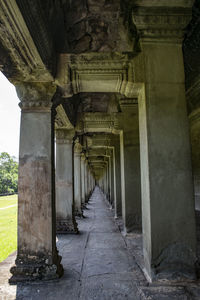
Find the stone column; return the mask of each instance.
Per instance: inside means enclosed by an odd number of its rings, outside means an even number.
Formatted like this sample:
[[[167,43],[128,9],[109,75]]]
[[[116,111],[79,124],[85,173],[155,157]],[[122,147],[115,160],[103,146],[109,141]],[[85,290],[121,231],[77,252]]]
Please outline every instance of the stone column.
[[[124,99],[126,100],[121,100],[120,104],[122,112],[119,115],[119,119],[120,127],[122,130],[120,137],[120,145],[121,167],[121,180],[122,186],[121,190],[122,194],[122,215],[124,223],[124,232],[127,233],[131,232],[134,230],[141,230],[142,215],[141,208],[141,191],[140,168],[140,159],[139,136],[139,130],[138,109],[137,102],[133,99]]]
[[[78,140],[78,138],[75,142],[74,149],[74,191],[75,209],[75,215],[80,216],[84,215],[83,214],[82,211],[81,192],[81,155],[82,147]]]
[[[60,263],[61,259],[56,248],[55,211],[53,164],[54,153],[52,153],[53,133],[51,115],[51,99],[55,91],[55,87],[50,84],[38,84],[22,83],[16,87],[17,93],[21,101],[20,105],[21,109],[20,146],[19,155],[19,173],[18,196],[18,242],[16,264],[11,269],[12,277],[9,282],[14,282],[28,280],[51,279],[60,277],[63,273],[63,269]]]
[[[190,19],[192,1],[177,0],[169,5],[169,1],[156,2],[153,6],[151,1],[141,1],[143,7],[137,7],[133,13],[133,18],[140,34],[141,55],[135,60],[135,69],[138,82],[145,81],[139,97],[139,112],[140,132],[142,199],[144,261],[147,275],[150,280],[162,278],[168,279],[195,278],[195,264],[196,258],[195,254],[196,248],[195,243],[196,239],[195,232],[195,216],[191,164],[188,122],[185,97],[184,72],[182,49],[182,43],[183,31]]]
[[[92,180],[91,167],[89,170],[89,180],[90,186],[89,184],[90,197],[92,193]]]
[[[105,171],[102,176],[103,186],[103,191],[104,193],[107,197],[108,199],[108,194],[107,189],[108,185],[107,184],[107,175]]]
[[[56,219],[57,233],[72,233],[70,232],[78,233],[77,222],[76,224],[74,209],[73,183],[73,142],[74,130],[57,129],[56,132]]]
[[[200,108],[198,108],[191,113],[189,117],[190,121],[190,133],[191,137],[192,155],[192,161],[194,184],[195,204],[196,210],[200,211],[200,154],[199,156],[200,150]]]
[[[88,200],[88,161],[86,157],[85,162],[85,178],[84,176],[85,182],[85,201],[87,204]]]
[[[111,171],[110,169],[111,173],[111,197],[110,202],[113,209],[114,207],[115,199],[116,195],[115,188],[115,180],[114,165],[114,154],[113,149],[114,148],[110,149],[110,167]]]
[[[104,192],[108,200],[109,200],[109,173],[108,164],[106,161],[106,165],[105,168],[103,172],[103,175],[104,187],[105,185],[104,189],[105,191]]]
[[[82,207],[84,207],[85,203],[85,157],[84,153],[81,153],[81,197]]]
[[[109,154],[108,161],[108,167],[109,181],[109,202],[111,203],[113,195],[112,194],[112,176],[111,161],[111,157]]]
[[[116,171],[115,156],[115,147],[112,147],[112,157],[113,173],[113,201],[112,206],[115,210],[115,205],[117,201],[116,198],[117,194],[115,193],[117,192],[116,187]]]
[[[122,216],[122,211],[121,194],[121,174],[120,157],[120,146],[119,135],[117,135],[114,140],[113,142],[115,153],[115,172],[116,190],[115,207],[115,218]]]
[[[106,180],[107,195],[107,198],[110,202],[111,192],[110,177],[110,170],[109,161],[108,159],[107,163],[105,176]]]

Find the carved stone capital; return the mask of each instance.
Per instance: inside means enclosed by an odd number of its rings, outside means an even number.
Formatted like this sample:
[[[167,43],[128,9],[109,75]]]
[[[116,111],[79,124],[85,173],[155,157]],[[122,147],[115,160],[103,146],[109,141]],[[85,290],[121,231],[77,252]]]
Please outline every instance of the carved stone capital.
[[[86,159],[85,154],[83,153],[81,153],[81,161],[83,161],[83,163]]]
[[[79,142],[79,139],[76,139],[75,141],[74,148],[74,152],[75,154],[80,156],[82,150],[82,146]]]
[[[193,0],[178,0],[172,1],[174,3],[169,3],[170,1],[160,1],[152,0],[148,1],[140,0],[135,0],[132,15],[133,21],[136,26],[141,38],[145,40],[155,41],[157,38],[159,41],[163,40],[176,41],[181,42],[183,38],[185,28],[189,22],[191,18],[192,12],[192,8]]]
[[[17,94],[19,98],[21,101],[19,105],[23,112],[24,111],[30,112],[35,111],[41,112],[44,111],[50,111],[51,109],[52,104],[51,100],[56,91],[56,87],[54,84],[50,83],[26,83],[25,82],[18,84],[16,87]]]
[[[75,134],[74,130],[57,129],[56,132],[56,143],[59,144],[71,144],[72,146],[73,140],[74,134]]]

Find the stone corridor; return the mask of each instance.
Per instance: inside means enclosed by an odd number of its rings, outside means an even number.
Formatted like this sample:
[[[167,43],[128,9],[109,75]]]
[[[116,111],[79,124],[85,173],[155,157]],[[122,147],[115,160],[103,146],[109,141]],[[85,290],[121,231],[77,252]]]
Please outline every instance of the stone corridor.
[[[128,299],[132,300],[143,299],[153,299],[157,300],[168,299],[186,300],[193,299],[199,299],[200,295],[200,286],[193,282],[187,283],[183,283],[167,284],[166,282],[151,284],[147,282],[138,264],[142,252],[140,244],[141,236],[138,232],[129,235],[124,238],[120,231],[120,220],[114,221],[114,213],[101,190],[96,187],[84,212],[84,218],[79,218],[78,223],[80,234],[59,234],[57,238],[57,244],[59,252],[62,256],[62,262],[65,272],[63,277],[58,280],[28,283],[24,284],[20,283],[16,285],[8,285],[8,279],[10,275],[9,270],[15,259],[15,253],[0,265],[0,300],[30,300],[35,299],[40,300],[57,300],[61,299],[78,300],[119,300]]]
[[[200,44],[200,6],[198,0],[147,0],[78,0],[74,1],[64,0],[0,0],[0,70],[15,87],[20,102],[21,116],[19,155],[18,206],[18,246],[16,260],[11,256],[4,264],[2,273],[11,283],[56,279],[55,283],[17,287],[17,294],[30,294],[30,288],[39,297],[56,298],[68,296],[70,300],[77,294],[80,298],[101,297],[120,299],[124,297],[152,297],[173,299],[195,297],[186,283],[176,286],[160,286],[160,280],[193,280],[199,281],[199,267],[196,232],[195,211],[200,209],[200,66],[199,62]],[[97,190],[88,204],[88,200],[97,184],[114,210],[102,206]],[[150,282],[157,282],[158,286],[146,284],[141,269]],[[88,205],[85,211],[86,218],[79,219],[82,215],[82,209]],[[59,239],[56,248],[56,232]],[[53,295],[47,296],[55,288]],[[4,287],[7,293],[11,288]],[[75,235],[79,230],[81,235]]]

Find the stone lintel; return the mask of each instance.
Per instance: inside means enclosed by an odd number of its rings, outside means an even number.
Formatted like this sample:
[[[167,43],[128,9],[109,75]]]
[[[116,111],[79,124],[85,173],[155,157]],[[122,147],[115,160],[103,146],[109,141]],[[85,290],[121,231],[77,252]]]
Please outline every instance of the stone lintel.
[[[194,0],[172,0],[174,1],[164,0],[160,1],[156,0],[133,0],[135,6],[148,7],[165,7],[170,8],[168,7],[177,8],[191,8],[193,6]]]
[[[137,108],[138,103],[138,99],[136,98],[122,98],[124,99],[120,99],[119,103],[121,108],[124,109],[122,108],[127,108],[129,109],[133,107],[134,109],[135,105]]]
[[[119,93],[124,95],[131,94],[133,83],[132,53],[102,53],[96,52],[98,53],[86,53],[77,55],[64,53],[60,54],[58,66],[56,82],[61,89],[63,97],[70,97],[74,94],[77,94],[83,92],[102,92],[104,93],[109,92]]]

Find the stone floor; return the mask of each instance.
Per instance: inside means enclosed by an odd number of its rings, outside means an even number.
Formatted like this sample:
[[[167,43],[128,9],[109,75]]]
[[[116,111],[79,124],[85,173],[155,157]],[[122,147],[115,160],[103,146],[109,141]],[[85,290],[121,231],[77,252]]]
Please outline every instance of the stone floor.
[[[10,286],[7,282],[10,275],[8,270],[15,260],[15,254],[10,255],[7,260],[0,264],[0,300],[18,299],[37,300],[43,299],[54,300],[64,299],[75,300],[119,300],[128,299],[132,300],[143,299],[150,299],[160,300],[167,299],[171,300],[176,299],[184,300],[191,299],[200,299],[200,284],[196,283],[177,283],[172,285],[165,283],[150,284],[146,281],[140,268],[142,264],[141,239],[141,235],[137,233],[132,234],[124,238],[120,231],[120,222],[115,222],[113,216],[113,212],[105,200],[100,190],[96,188],[84,213],[85,218],[79,219],[78,222],[80,231],[80,235],[59,235],[57,244],[59,251],[63,258],[62,261],[65,271],[64,275],[60,280],[44,282],[39,282],[14,285]]]

